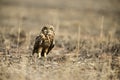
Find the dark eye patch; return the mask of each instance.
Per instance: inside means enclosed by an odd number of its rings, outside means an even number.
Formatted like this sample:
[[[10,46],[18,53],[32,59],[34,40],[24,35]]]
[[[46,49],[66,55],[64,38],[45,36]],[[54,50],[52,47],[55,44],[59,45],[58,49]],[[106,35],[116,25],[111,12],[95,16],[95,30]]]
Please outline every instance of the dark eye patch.
[[[48,29],[47,28],[45,25],[42,29],[42,32],[45,32],[43,31]]]
[[[46,26],[42,28],[45,30],[48,28]]]

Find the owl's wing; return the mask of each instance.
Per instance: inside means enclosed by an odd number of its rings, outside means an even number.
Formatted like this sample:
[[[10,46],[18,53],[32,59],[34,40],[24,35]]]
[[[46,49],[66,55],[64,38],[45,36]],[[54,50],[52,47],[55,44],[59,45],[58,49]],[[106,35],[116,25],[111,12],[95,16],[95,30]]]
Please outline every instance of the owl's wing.
[[[53,49],[55,44],[55,40],[52,40],[47,52],[47,54]]]
[[[36,37],[34,45],[33,52],[32,54],[37,53],[38,53],[38,50],[40,46],[42,43],[42,36],[40,35]]]

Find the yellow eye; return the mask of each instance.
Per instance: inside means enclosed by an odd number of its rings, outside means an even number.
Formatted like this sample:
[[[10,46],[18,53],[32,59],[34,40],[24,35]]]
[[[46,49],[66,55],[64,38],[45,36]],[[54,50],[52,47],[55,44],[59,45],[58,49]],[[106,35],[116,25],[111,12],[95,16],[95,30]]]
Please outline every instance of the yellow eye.
[[[49,29],[53,31],[53,28],[51,28]]]

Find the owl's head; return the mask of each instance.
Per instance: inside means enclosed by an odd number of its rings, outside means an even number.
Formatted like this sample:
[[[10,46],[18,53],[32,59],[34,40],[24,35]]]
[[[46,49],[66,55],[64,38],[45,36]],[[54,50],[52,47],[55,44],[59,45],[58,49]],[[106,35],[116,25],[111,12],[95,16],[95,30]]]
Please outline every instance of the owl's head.
[[[42,29],[42,33],[45,35],[54,35],[54,27],[51,25],[45,25]]]

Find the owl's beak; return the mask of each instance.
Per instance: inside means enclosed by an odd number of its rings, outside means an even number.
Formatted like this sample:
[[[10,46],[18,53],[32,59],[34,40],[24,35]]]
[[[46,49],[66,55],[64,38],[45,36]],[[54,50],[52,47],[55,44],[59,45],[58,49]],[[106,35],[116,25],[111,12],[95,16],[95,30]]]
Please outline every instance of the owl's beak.
[[[44,34],[47,35],[48,33],[48,31],[46,30],[44,30]]]

